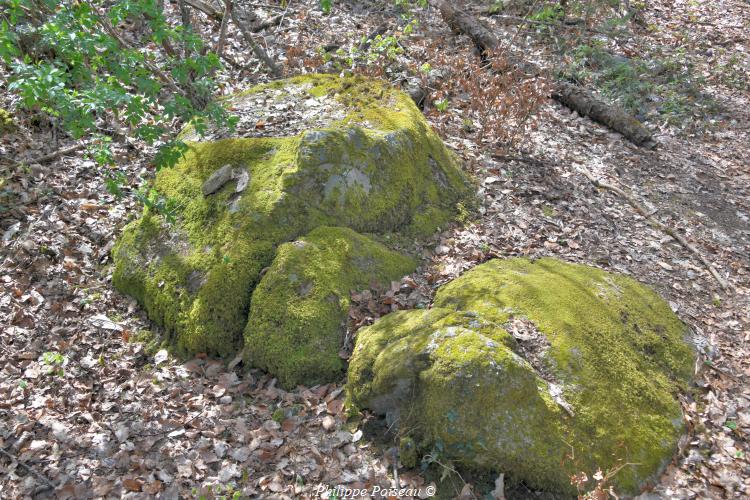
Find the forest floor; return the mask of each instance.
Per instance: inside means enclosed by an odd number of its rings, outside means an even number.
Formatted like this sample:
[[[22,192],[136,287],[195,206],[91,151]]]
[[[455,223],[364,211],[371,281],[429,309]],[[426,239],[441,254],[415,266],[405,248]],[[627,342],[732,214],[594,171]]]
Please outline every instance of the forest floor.
[[[117,168],[126,173],[131,187],[121,199],[107,194],[102,169],[80,150],[40,164],[29,161],[74,143],[29,115],[18,113],[19,130],[0,137],[0,156],[26,163],[3,171],[0,286],[0,497],[196,497],[229,496],[281,498],[315,497],[319,486],[392,485],[395,471],[388,436],[373,436],[345,421],[341,383],[282,391],[268,375],[214,359],[176,360],[149,343],[152,327],[134,301],[112,290],[109,252],[121,228],[141,211],[131,191],[154,174],[149,164],[153,150],[125,140],[116,144]],[[627,58],[660,46],[672,61],[690,61],[691,74],[702,76],[700,96],[642,115],[654,133],[654,147],[636,147],[618,135],[550,100],[542,99],[534,117],[519,124],[513,110],[504,112],[516,131],[501,148],[491,135],[480,136],[471,124],[477,117],[472,98],[445,84],[436,91],[449,105],[440,112],[429,98],[426,113],[477,182],[481,208],[467,223],[448,228],[423,247],[424,264],[397,289],[402,308],[429,301],[436,287],[490,257],[551,256],[626,273],[654,287],[703,341],[693,391],[681,399],[689,433],[658,483],[643,498],[745,498],[750,495],[750,93],[746,76],[750,67],[750,5],[746,0],[686,1],[650,0],[641,12],[641,26],[617,46],[617,53]],[[261,16],[285,15],[265,36],[271,55],[285,62],[291,75],[303,66],[335,63],[315,62],[321,45],[358,46],[361,36],[386,23],[404,51],[394,57],[396,70],[430,64],[434,71],[449,71],[446,53],[467,61],[475,57],[468,39],[450,32],[435,9],[413,11],[419,23],[409,35],[390,3],[337,1],[330,16],[321,13],[317,0],[296,0],[287,7],[258,8]],[[555,47],[560,33],[479,14],[488,4],[465,5],[494,27],[510,49],[549,67],[566,58]],[[712,263],[731,289],[723,290],[693,253],[650,223],[615,192],[595,188],[582,171],[629,192],[660,221],[683,236]],[[225,94],[257,82],[261,70],[232,29],[228,39],[228,53],[247,68],[222,73]],[[461,476],[445,468],[442,496],[483,497],[494,480]],[[383,309],[376,293],[356,294],[352,325],[370,323]],[[425,472],[399,470],[400,486],[426,486],[442,475],[433,466]],[[544,498],[518,484],[507,491],[509,498]],[[202,17],[206,37],[216,37],[218,26]],[[13,96],[2,94],[0,105],[13,108]],[[534,99],[538,88],[528,87],[528,99]]]

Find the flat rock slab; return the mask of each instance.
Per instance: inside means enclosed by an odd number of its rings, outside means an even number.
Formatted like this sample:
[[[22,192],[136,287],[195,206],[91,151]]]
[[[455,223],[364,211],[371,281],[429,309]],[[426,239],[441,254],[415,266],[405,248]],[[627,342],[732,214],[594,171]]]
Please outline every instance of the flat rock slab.
[[[202,192],[204,196],[208,196],[216,192],[228,182],[232,177],[232,165],[225,165],[213,173],[212,173],[202,186]]]

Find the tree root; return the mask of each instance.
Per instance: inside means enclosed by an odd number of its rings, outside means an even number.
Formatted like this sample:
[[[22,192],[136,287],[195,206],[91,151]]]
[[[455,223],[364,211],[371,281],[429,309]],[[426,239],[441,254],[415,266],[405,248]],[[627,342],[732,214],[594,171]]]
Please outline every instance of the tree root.
[[[4,449],[0,447],[0,454],[5,456],[13,462],[16,462],[17,464],[28,472],[36,477],[43,483],[43,488],[37,491],[38,494],[49,489],[53,490],[57,487],[46,477],[37,471],[32,467],[21,461],[16,457]]]
[[[81,142],[73,145],[39,157],[24,161],[20,161],[6,157],[5,160],[13,165],[19,165],[24,164],[29,165],[46,163],[62,156],[76,152],[83,149],[87,146]]]
[[[595,187],[612,191],[623,198],[641,215],[652,225],[673,238],[686,249],[697,257],[698,259],[718,283],[724,291],[732,291],[732,286],[719,273],[711,262],[709,262],[697,248],[689,242],[679,233],[653,217],[653,213],[649,211],[638,201],[633,196],[622,189],[609,183],[600,180],[593,176],[593,174],[583,167],[579,167],[578,171],[586,177]]]

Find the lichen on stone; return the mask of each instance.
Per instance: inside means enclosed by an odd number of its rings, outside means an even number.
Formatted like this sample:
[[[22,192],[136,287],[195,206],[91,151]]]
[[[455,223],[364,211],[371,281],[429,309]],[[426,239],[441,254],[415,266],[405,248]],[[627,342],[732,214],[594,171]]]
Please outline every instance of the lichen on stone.
[[[446,459],[466,467],[506,473],[510,480],[523,481],[531,487],[566,494],[574,493],[569,480],[573,473],[618,470],[611,482],[620,492],[635,493],[669,462],[683,428],[677,394],[686,388],[695,358],[686,340],[686,327],[652,290],[625,276],[551,259],[532,260],[520,259],[494,260],[479,266],[438,290],[432,310],[393,313],[359,332],[349,370],[347,392],[351,406],[369,409],[407,430],[424,451],[441,450]],[[539,334],[547,338],[536,347],[522,346]],[[534,331],[509,333],[507,327],[519,328],[518,320]]]
[[[121,291],[136,298],[154,322],[162,326],[179,352],[186,355],[204,352],[213,355],[229,356],[241,349],[253,292],[261,277],[261,271],[273,263],[279,245],[300,238],[321,226],[347,227],[355,231],[380,235],[392,233],[411,238],[429,235],[453,219],[457,202],[471,203],[471,191],[454,158],[407,96],[378,81],[359,77],[340,78],[332,75],[309,75],[259,86],[232,99],[250,103],[258,93],[292,88],[303,99],[326,97],[336,111],[323,128],[299,128],[304,131],[283,137],[274,135],[208,140],[198,138],[191,126],[181,136],[190,142],[188,150],[177,166],[159,171],[153,185],[158,194],[173,201],[177,207],[175,224],[168,224],[161,215],[146,209],[142,218],[128,225],[113,250],[114,263],[113,284]],[[224,167],[225,171],[213,182],[206,182]]]

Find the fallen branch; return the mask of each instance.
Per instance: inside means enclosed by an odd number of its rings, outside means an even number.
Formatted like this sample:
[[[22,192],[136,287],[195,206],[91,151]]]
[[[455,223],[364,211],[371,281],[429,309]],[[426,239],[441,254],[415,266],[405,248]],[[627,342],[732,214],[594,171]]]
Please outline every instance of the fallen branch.
[[[35,476],[45,485],[45,489],[56,489],[55,485],[48,479],[45,476],[38,472],[32,467],[21,461],[16,457],[2,448],[0,448],[0,454],[5,456],[11,460],[11,462],[15,462],[24,469],[31,474]]]
[[[606,104],[581,87],[567,82],[558,81],[554,83],[552,98],[569,108],[620,133],[629,140],[637,145],[642,145],[651,140],[651,133],[642,123],[617,106]],[[445,0],[434,0],[445,22],[456,32],[468,35],[484,56],[501,50],[501,43],[490,28],[473,16],[459,9]],[[536,76],[541,74],[543,70],[534,64],[516,59],[508,58],[510,64],[530,75]]]
[[[714,371],[735,381],[739,381],[738,377],[716,366],[709,360],[705,360],[701,365],[705,366]]]
[[[171,433],[180,429],[184,429],[195,420],[199,417],[203,416],[203,410],[181,424],[171,429],[165,429],[153,432],[144,433],[142,432],[138,434],[137,438],[152,437],[159,436]],[[106,423],[112,433],[116,436],[114,430],[109,423]]]
[[[673,229],[653,217],[652,212],[649,211],[631,195],[622,189],[609,183],[600,180],[596,178],[586,168],[580,167],[578,169],[595,187],[608,190],[617,194],[623,198],[641,215],[650,223],[679,242],[683,247],[695,255],[719,284],[723,290],[728,291],[732,289],[731,285],[720,275],[712,263],[708,261],[696,247],[686,240],[683,236]]]
[[[226,36],[227,28],[231,10],[232,4],[231,0],[225,0],[225,9],[223,15],[221,19],[220,31],[218,39],[215,47],[215,51],[220,57],[222,54]]]
[[[484,13],[503,24],[510,25],[526,24],[530,25],[543,26],[559,29],[580,30],[605,36],[613,39],[619,46],[619,43],[613,33],[592,28],[585,26],[585,20],[574,18],[566,18],[559,22],[555,22],[535,20],[519,16]]]
[[[251,27],[251,21],[256,18],[255,14],[248,11],[239,4],[234,4],[230,11],[231,19],[240,30],[256,56],[266,65],[271,72],[273,76],[278,78],[282,76],[281,70],[268,55],[264,49],[256,43],[253,37],[253,30]]]
[[[200,0],[185,0],[185,3],[200,11],[204,13],[211,18],[216,20],[221,21],[223,12],[215,7],[211,4]]]
[[[278,14],[278,15],[271,17],[257,25],[251,28],[252,33],[257,33],[264,30],[274,26],[278,25],[284,21],[285,15],[283,14]]]
[[[587,116],[593,120],[607,126],[611,129],[620,133],[632,142],[640,146],[651,140],[651,133],[640,121],[617,106],[607,104],[597,99],[590,93],[581,87],[567,82],[557,82],[551,97],[567,107],[578,112],[581,116]]]
[[[64,148],[62,148],[54,152],[40,157],[25,161],[20,161],[9,158],[4,159],[15,165],[26,164],[28,165],[45,163],[56,159],[62,156],[79,151],[85,148],[85,144],[80,143]]]
[[[71,153],[76,152],[85,148],[85,144],[81,143],[68,147],[60,149],[54,152],[37,158],[29,161],[30,164],[37,163],[45,163],[51,161],[60,157]]]
[[[219,21],[221,20],[223,13],[221,9],[217,8],[213,5],[202,0],[185,0],[185,3],[202,12],[209,17]],[[259,8],[279,10],[286,10],[282,7],[273,5],[243,2],[243,5],[250,7]]]

